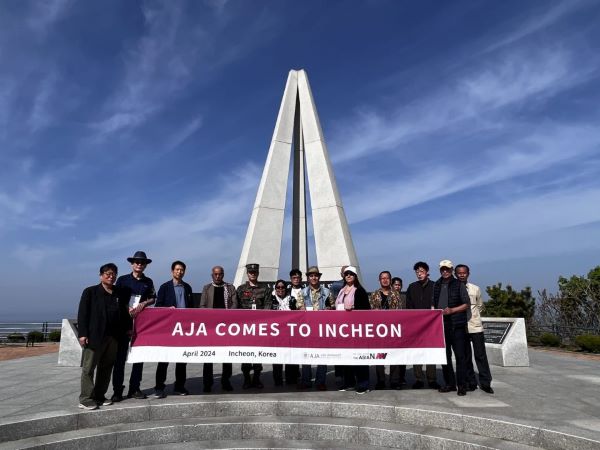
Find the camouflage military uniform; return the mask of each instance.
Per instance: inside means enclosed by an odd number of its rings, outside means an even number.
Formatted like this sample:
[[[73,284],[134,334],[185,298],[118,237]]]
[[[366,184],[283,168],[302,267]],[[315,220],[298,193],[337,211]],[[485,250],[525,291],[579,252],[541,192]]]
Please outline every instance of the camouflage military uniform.
[[[387,297],[387,304],[382,304],[382,295],[381,289],[378,289],[372,293],[369,298],[369,302],[372,309],[405,309],[406,305],[404,300],[397,292],[390,288],[390,292]]]
[[[257,309],[264,309],[269,300],[270,294],[268,287],[260,283],[256,286],[252,286],[247,282],[238,287],[236,291],[238,300],[238,308],[243,309],[253,309],[251,305],[255,304]]]
[[[264,309],[269,302],[270,292],[266,285],[260,283],[256,286],[251,286],[248,281],[238,287],[236,291],[239,309],[253,309],[253,305],[257,305],[255,309]],[[250,370],[254,370],[254,378],[257,382],[263,368],[262,364],[243,363],[241,366],[242,371],[246,380],[245,383],[248,384]]]
[[[383,302],[381,289],[378,289],[369,295],[369,302],[371,306],[371,309],[379,310],[384,309],[405,309],[406,305],[405,301],[396,290],[391,289],[387,297],[387,301]],[[405,382],[406,365],[390,365],[390,384],[392,388],[397,388]],[[385,386],[385,366],[381,365],[376,366],[377,385],[381,387]]]

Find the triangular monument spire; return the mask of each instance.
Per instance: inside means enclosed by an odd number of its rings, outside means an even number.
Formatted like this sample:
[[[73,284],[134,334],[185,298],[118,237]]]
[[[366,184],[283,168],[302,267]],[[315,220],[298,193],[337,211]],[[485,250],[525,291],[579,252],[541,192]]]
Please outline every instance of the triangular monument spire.
[[[292,260],[290,268],[297,267],[304,273],[308,264],[305,185],[305,170],[309,188],[317,261],[323,280],[335,280],[339,278],[339,270],[342,265],[353,265],[360,272],[355,250],[332,168],[307,76],[304,70],[290,70],[270,146],[235,277],[234,284],[239,286],[246,278],[245,266],[249,263],[260,263],[261,280],[273,281],[278,278],[287,186],[292,146],[294,157],[292,247]]]

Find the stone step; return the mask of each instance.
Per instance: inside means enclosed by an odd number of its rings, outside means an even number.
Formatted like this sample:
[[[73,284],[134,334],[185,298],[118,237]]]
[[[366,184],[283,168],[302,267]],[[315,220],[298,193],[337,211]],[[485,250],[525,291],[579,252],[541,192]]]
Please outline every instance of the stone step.
[[[173,444],[182,445],[193,441],[196,448],[246,448],[250,442],[265,441],[266,447],[295,448],[304,446],[322,448],[351,448],[355,446],[367,450],[376,448],[427,449],[493,449],[530,450],[538,447],[467,433],[430,427],[346,418],[291,416],[231,416],[227,417],[192,418],[148,421],[139,423],[124,423],[57,433],[0,443],[0,449],[27,449],[62,450],[109,449],[157,446],[164,448],[172,448]],[[215,447],[215,441],[222,447]]]
[[[303,417],[314,420],[341,419],[355,420],[357,426],[366,421],[375,423],[375,428],[389,428],[394,426],[425,427],[430,434],[437,430],[445,435],[450,431],[510,442],[555,450],[575,448],[579,450],[600,449],[600,442],[529,425],[470,415],[384,404],[327,401],[287,400],[240,400],[215,396],[210,399],[197,401],[182,397],[165,400],[152,400],[136,401],[132,407],[126,402],[92,411],[85,412],[75,409],[0,420],[0,443],[66,432],[74,432],[77,437],[86,432],[101,427],[116,425],[137,427],[160,421],[193,419],[195,423],[223,422],[227,417],[230,422],[235,423],[250,417],[297,417],[296,422]]]
[[[253,450],[263,449],[276,450],[320,449],[337,450],[389,450],[389,447],[366,446],[363,444],[353,444],[346,442],[339,444],[332,441],[311,441],[307,440],[299,441],[295,441],[271,439],[267,439],[259,440],[250,439],[246,440],[199,441],[190,442],[175,443],[144,446],[144,450],[182,450],[205,449]],[[130,450],[139,449],[139,447],[130,447],[120,450]]]

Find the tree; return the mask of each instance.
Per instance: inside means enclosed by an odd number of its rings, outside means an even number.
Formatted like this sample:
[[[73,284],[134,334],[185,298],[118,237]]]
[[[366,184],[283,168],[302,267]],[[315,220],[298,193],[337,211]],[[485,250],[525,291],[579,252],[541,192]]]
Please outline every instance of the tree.
[[[540,292],[540,298],[537,321],[542,325],[600,330],[600,265],[588,272],[587,277],[573,275],[569,278],[559,277],[558,284],[559,290],[558,294],[549,294],[544,290]]]
[[[486,291],[490,298],[485,305],[484,315],[491,317],[523,317],[529,323],[534,313],[535,305],[535,301],[532,297],[531,287],[527,287],[519,292],[514,290],[511,285],[507,285],[506,289],[502,289],[502,283],[495,285],[486,287]]]

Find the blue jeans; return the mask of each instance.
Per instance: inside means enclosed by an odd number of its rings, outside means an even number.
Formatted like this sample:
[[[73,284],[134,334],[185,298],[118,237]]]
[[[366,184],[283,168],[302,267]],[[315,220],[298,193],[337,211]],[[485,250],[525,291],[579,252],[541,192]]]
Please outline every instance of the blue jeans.
[[[326,382],[327,365],[318,365],[316,371],[315,383],[318,385],[327,383]],[[308,365],[302,365],[302,382],[307,385],[311,385],[312,373],[312,366]]]

